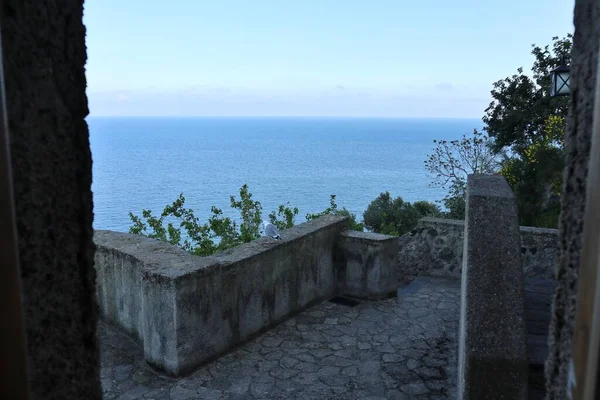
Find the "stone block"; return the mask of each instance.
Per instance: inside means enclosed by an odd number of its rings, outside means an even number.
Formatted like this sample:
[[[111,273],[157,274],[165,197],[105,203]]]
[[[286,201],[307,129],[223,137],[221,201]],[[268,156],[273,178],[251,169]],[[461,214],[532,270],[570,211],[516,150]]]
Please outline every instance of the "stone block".
[[[339,290],[342,294],[350,295],[355,297],[380,298],[395,292],[398,286],[397,267],[397,261],[400,237],[367,232],[347,231],[340,235],[338,243],[338,250],[341,261],[337,278]]]
[[[469,175],[467,186],[467,205],[462,276],[459,351],[458,398],[471,400],[490,399],[525,399],[527,395],[528,368],[524,303],[524,288],[519,226],[515,198],[506,180],[498,175]]]

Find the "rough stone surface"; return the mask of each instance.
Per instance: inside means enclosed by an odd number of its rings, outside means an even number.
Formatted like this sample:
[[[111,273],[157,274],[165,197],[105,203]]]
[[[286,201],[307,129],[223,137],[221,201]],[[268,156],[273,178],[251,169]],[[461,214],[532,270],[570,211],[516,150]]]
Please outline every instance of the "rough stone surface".
[[[464,239],[464,221],[456,220],[432,218],[428,217],[420,220],[417,227],[410,232],[402,236],[400,240],[400,251],[398,259],[398,273],[401,279],[408,279],[420,275],[461,277]],[[558,248],[557,229],[551,229],[520,226],[520,230],[523,270],[526,278],[532,277],[546,279],[555,277],[555,267]]]
[[[467,180],[467,201],[464,251],[462,276],[458,379],[458,398],[474,400],[485,399],[527,399],[528,364],[526,349],[526,327],[525,322],[523,276],[516,200],[506,180],[501,175],[470,175]]]
[[[550,279],[554,279],[556,275],[556,263],[558,251],[558,230],[554,229],[530,227],[526,227],[520,226],[521,242],[521,249],[523,268],[525,278]]]
[[[207,364],[185,377],[177,379],[159,375],[144,363],[142,350],[136,342],[109,324],[101,322],[100,335],[102,347],[102,383],[105,399],[144,399],[167,400],[204,399],[455,399],[456,355],[460,281],[455,279],[422,277],[398,291],[398,298],[375,302],[365,301],[354,307],[324,302],[299,314],[215,361]]]
[[[571,357],[571,352],[577,288],[577,279],[580,260],[586,196],[586,181],[589,159],[593,121],[598,54],[600,39],[600,2],[593,0],[576,0],[575,5],[574,23],[575,27],[571,63],[571,95],[565,140],[566,156],[561,202],[561,214],[559,222],[559,251],[556,277],[559,283],[555,295],[553,306],[553,315],[550,332],[550,353],[546,367],[548,399],[566,399],[568,368]]]
[[[452,276],[460,279],[464,238],[464,221],[447,219],[424,218],[418,221],[417,227],[401,237],[398,267],[400,276],[412,277],[420,275],[443,276]]]
[[[339,292],[357,297],[381,298],[396,290],[398,285],[397,269],[397,259],[399,252],[399,237],[365,232],[348,231],[341,234],[338,243],[341,261],[341,265],[338,267],[337,282]]]
[[[331,297],[335,294],[338,262],[335,250],[339,235],[346,229],[348,218],[329,215],[285,230],[280,241],[265,237],[208,257],[193,256],[174,246],[141,236],[105,231],[97,231],[94,238],[98,246],[96,254],[96,266],[98,273],[98,295],[103,315],[109,320],[119,325],[143,343],[145,357],[148,362],[174,375],[182,374],[216,356],[319,300]]]
[[[556,286],[556,281],[553,279],[530,278],[525,280],[525,310],[527,330],[527,351],[529,366],[529,400],[540,400],[544,398],[545,393],[544,364],[548,356],[548,335],[551,316],[551,308],[553,296]]]
[[[101,399],[98,346],[96,337],[97,309],[95,298],[95,274],[93,266],[91,163],[88,129],[85,119],[88,113],[84,65],[86,61],[85,30],[82,22],[83,4],[82,0],[65,0],[58,3],[29,0],[6,0],[1,3],[3,59],[14,183],[28,353],[30,399]]]

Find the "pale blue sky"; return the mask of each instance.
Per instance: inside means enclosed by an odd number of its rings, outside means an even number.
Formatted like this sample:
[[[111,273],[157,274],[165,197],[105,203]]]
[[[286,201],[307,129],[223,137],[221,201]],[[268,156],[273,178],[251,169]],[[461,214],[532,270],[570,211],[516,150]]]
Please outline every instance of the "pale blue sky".
[[[549,44],[552,36],[562,36],[572,31],[573,1],[545,0],[370,0],[127,0],[87,0],[85,4],[88,55],[87,74],[91,115],[216,116],[348,116],[480,118],[490,99],[489,94],[493,82],[511,74],[520,66],[531,67],[530,44]]]

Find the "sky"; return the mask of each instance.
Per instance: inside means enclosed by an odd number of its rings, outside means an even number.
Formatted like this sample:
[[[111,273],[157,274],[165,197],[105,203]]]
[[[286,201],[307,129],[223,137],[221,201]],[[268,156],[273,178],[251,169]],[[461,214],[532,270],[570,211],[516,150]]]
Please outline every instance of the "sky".
[[[527,71],[532,63],[531,44],[551,44],[551,38],[572,32],[573,1],[547,0],[370,0],[148,0],[86,0],[84,18],[87,31],[88,62],[86,67],[90,116],[326,116],[349,117],[480,118],[491,99],[489,93],[494,82],[512,74],[522,65]]]

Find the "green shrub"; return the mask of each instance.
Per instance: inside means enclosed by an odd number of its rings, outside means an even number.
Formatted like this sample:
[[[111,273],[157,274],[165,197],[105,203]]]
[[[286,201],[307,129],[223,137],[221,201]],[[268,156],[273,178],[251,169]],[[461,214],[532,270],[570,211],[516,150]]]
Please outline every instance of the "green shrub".
[[[238,200],[235,196],[230,196],[230,207],[239,211],[241,223],[240,224],[228,217],[223,217],[223,211],[215,206],[211,207],[211,214],[206,223],[200,223],[193,210],[185,207],[185,199],[182,193],[172,204],[165,207],[160,216],[153,215],[151,210],[143,209],[141,218],[130,212],[129,216],[132,224],[128,232],[152,238],[175,245],[195,255],[206,256],[259,238],[262,221],[262,206],[260,202],[253,199],[246,184],[240,188]],[[296,217],[299,212],[297,207],[290,207],[288,202],[268,215],[269,221],[281,230],[294,226]],[[339,209],[335,201],[335,195],[331,195],[330,206],[320,213],[307,215],[307,220],[313,219],[326,214],[347,215],[351,217],[351,228],[357,230],[363,230],[363,225],[357,222],[355,215],[344,208]]]
[[[391,235],[395,235],[400,236],[414,228],[420,218],[427,216],[440,216],[440,211],[438,206],[433,203],[425,201],[418,201],[412,204],[404,201],[401,197],[391,198],[390,193],[386,191],[385,193],[381,193],[377,198],[370,203],[363,215],[365,227],[374,232]]]
[[[240,200],[236,200],[235,195],[230,197],[230,206],[239,211],[242,223],[239,225],[229,217],[224,217],[222,209],[212,206],[211,215],[206,223],[202,224],[195,215],[193,210],[184,208],[185,199],[182,193],[171,205],[167,205],[159,217],[154,216],[150,210],[143,210],[141,218],[130,212],[129,216],[132,222],[130,233],[142,235],[176,245],[193,254],[204,256],[233,247],[260,237],[260,232],[262,209],[260,202],[252,200],[252,196],[246,184],[240,188]],[[173,222],[166,222],[165,219],[177,221],[178,226]],[[186,232],[182,236],[182,229]]]

